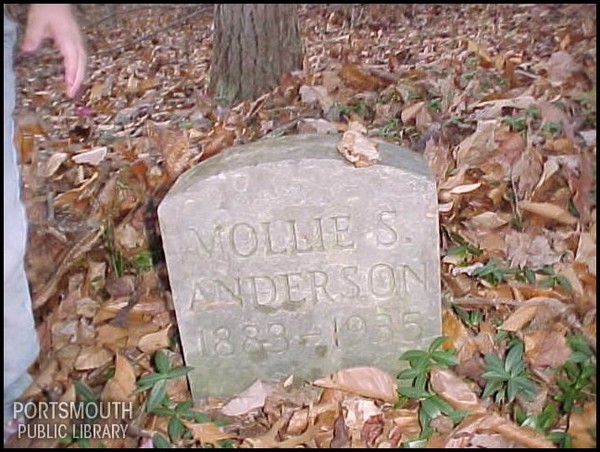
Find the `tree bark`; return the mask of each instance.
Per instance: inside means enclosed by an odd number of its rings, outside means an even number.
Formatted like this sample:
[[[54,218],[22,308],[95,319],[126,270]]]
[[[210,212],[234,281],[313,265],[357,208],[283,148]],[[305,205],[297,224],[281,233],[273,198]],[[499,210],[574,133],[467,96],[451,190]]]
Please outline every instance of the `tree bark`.
[[[302,63],[302,44],[299,29],[297,4],[218,4],[215,8],[212,57],[209,88],[215,99],[228,103],[239,100],[253,99],[277,86],[281,75],[285,72],[301,69]]]

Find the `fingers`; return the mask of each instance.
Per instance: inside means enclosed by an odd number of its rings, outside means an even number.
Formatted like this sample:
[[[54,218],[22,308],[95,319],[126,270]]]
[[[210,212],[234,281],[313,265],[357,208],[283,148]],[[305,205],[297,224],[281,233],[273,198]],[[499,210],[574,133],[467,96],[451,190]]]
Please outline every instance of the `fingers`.
[[[37,49],[42,41],[47,38],[52,39],[63,57],[66,87],[66,92],[69,97],[75,97],[84,79],[87,61],[86,51],[83,42],[83,38],[76,20],[72,14],[70,5],[66,4],[51,5],[47,4],[31,4],[29,11],[27,25],[22,46],[23,51],[31,52]]]
[[[30,17],[26,29],[25,34],[21,48],[25,52],[32,52],[36,50],[39,46],[42,40],[46,37],[47,33],[46,28],[42,26],[38,26],[35,18]],[[33,21],[34,25],[31,25]]]
[[[58,46],[64,59],[66,90],[67,95],[72,98],[76,95],[84,79],[86,70],[87,58],[85,50],[80,40],[69,40]]]

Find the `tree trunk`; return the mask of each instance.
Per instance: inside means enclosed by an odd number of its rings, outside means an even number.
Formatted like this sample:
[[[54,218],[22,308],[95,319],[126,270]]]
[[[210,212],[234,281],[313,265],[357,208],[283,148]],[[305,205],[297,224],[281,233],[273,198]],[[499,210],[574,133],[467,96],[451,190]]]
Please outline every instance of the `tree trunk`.
[[[297,5],[289,4],[218,4],[215,9],[212,58],[209,89],[217,100],[229,103],[236,100],[253,99],[277,86],[281,75],[285,72],[300,69],[302,64],[302,44],[300,36]]]

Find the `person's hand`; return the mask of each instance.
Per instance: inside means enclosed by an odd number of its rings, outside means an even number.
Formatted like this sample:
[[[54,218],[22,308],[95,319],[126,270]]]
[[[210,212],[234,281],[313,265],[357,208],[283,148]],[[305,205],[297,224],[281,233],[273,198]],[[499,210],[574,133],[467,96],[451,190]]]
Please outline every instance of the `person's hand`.
[[[36,50],[44,39],[48,38],[52,39],[63,57],[64,61],[66,92],[69,97],[74,97],[83,82],[86,67],[87,57],[81,32],[76,20],[72,13],[70,5],[66,4],[32,4],[29,8],[27,23],[22,48],[23,52],[32,52]]]

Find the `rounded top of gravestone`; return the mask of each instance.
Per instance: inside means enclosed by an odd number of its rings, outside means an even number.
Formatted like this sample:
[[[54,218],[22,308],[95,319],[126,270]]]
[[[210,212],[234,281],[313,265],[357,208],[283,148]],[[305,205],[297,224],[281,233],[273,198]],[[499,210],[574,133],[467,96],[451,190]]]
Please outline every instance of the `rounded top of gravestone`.
[[[346,166],[356,171],[372,171],[378,167],[385,166],[401,169],[413,175],[433,180],[431,174],[423,158],[418,154],[406,148],[379,140],[375,140],[380,156],[380,161],[371,167],[356,168],[342,157],[335,147],[341,138],[340,134],[301,134],[260,140],[249,144],[233,146],[206,160],[187,171],[179,178],[170,191],[170,195],[184,192],[197,181],[206,179],[212,176],[244,167],[286,161],[304,161],[318,159]]]

